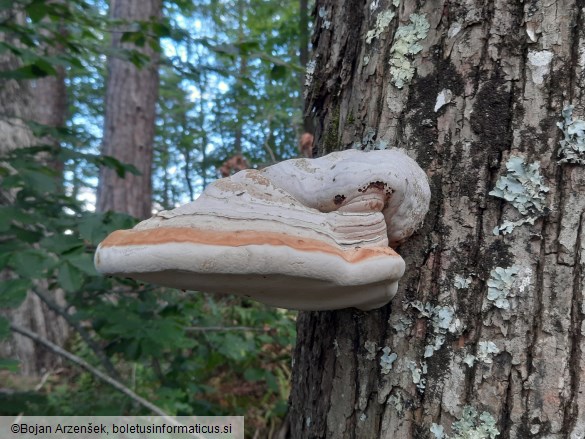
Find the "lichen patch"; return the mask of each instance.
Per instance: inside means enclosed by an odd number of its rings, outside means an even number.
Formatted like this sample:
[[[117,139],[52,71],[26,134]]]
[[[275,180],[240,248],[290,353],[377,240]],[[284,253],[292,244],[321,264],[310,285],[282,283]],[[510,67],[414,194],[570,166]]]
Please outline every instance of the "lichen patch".
[[[520,221],[514,222],[507,221],[501,226],[496,226],[493,234],[498,235],[501,231],[503,234],[510,233],[517,226],[527,223],[533,224],[537,216],[542,215],[545,209],[545,197],[549,189],[545,184],[543,176],[540,173],[540,162],[534,162],[530,164],[526,164],[523,158],[518,156],[512,156],[506,164],[507,174],[499,178],[494,189],[488,194],[496,197],[501,198],[511,203],[524,217]]]
[[[472,406],[464,406],[461,418],[452,424],[452,430],[453,432],[451,436],[445,434],[443,426],[433,423],[430,428],[430,432],[434,435],[435,439],[495,439],[500,433],[497,428],[495,419],[490,413],[485,411],[480,414]]]
[[[422,51],[423,46],[419,43],[427,36],[430,25],[425,16],[420,14],[412,14],[409,19],[410,24],[399,27],[395,34],[394,43],[391,48],[390,69],[392,76],[392,84],[400,89],[413,78],[415,70],[412,59],[412,56]]]
[[[573,111],[574,107],[568,104],[562,111],[563,122],[557,122],[557,126],[563,133],[564,137],[560,141],[560,148],[558,153],[560,158],[559,162],[564,163],[585,164],[585,121],[580,119],[573,118]]]
[[[380,36],[388,27],[395,15],[394,11],[388,10],[379,13],[376,19],[376,23],[373,29],[369,30],[366,35],[366,43],[369,44],[375,39],[380,37]]]

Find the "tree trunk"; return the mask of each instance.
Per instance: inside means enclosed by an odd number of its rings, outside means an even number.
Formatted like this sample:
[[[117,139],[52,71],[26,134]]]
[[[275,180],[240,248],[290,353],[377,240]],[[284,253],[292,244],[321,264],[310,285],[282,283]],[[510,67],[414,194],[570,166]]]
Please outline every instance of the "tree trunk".
[[[309,58],[309,37],[310,33],[308,25],[308,16],[309,10],[308,0],[300,0],[299,5],[299,62],[302,67],[306,68]],[[313,133],[314,128],[312,123],[312,119],[309,115],[308,117],[303,117],[302,128],[303,132]],[[305,77],[300,74],[300,88],[301,92],[300,96],[302,97],[305,89]]]
[[[559,162],[561,111],[569,104],[575,105],[573,117],[584,119],[583,90],[585,83],[585,2],[565,0],[519,2],[467,0],[463,2],[439,1],[318,0],[314,40],[316,69],[307,79],[311,82],[306,108],[316,121],[315,140],[322,154],[356,145],[364,147],[391,145],[403,148],[427,171],[432,191],[431,207],[423,227],[398,249],[408,265],[397,295],[389,305],[371,312],[351,311],[300,313],[291,398],[291,429],[293,438],[439,438],[441,426],[452,439],[474,431],[486,439],[492,417],[501,438],[585,438],[585,308],[582,267],[585,262],[583,226],[585,171],[584,165]],[[505,222],[526,220],[515,205],[490,194],[499,178],[512,175],[506,167],[512,157],[521,157],[534,183],[539,177],[526,166],[533,163],[549,192],[536,184],[535,197],[543,196],[546,209],[529,208],[536,222],[518,225],[511,233],[494,235],[494,228]],[[439,321],[453,310],[447,330]],[[424,16],[430,25],[427,31],[416,13]],[[487,291],[490,278],[490,293],[502,294],[500,303]],[[480,420],[469,408],[485,413]]]
[[[67,93],[65,81],[66,74],[63,66],[55,66],[57,74],[35,80],[31,89],[31,94],[34,105],[31,109],[34,122],[50,128],[65,128],[67,117]],[[29,293],[26,300],[17,311],[22,317],[16,324],[32,330],[37,334],[61,347],[65,346],[70,333],[67,322],[48,308],[36,294]],[[32,355],[30,359],[23,363],[23,370],[32,375],[38,375],[48,370],[53,370],[64,365],[64,360],[28,338],[14,333],[14,338],[19,348],[26,345],[30,345],[32,349]],[[51,291],[46,280],[35,281],[35,287],[64,309],[67,307],[64,290],[58,288]],[[63,190],[63,163],[57,156],[50,156],[45,164],[55,170],[58,190]],[[52,136],[46,136],[37,142],[53,147],[55,154],[60,148],[60,141]],[[63,50],[62,46],[49,48],[49,54],[55,54]]]
[[[125,178],[120,178],[112,168],[101,168],[96,210],[102,211],[111,210],[127,213],[139,218],[151,217],[152,181],[151,183],[153,147],[155,128],[155,106],[157,101],[159,80],[158,67],[159,54],[149,46],[148,38],[144,47],[137,47],[129,43],[122,43],[121,39],[124,30],[129,30],[129,24],[121,25],[121,31],[115,32],[112,37],[112,47],[116,50],[123,48],[136,50],[148,56],[150,60],[146,66],[138,68],[132,63],[117,57],[110,57],[108,61],[108,73],[104,130],[102,149],[104,155],[112,156],[121,162],[134,165],[141,175],[126,173]],[[159,21],[161,12],[161,0],[113,0],[110,7],[112,20],[137,21]]]
[[[17,148],[33,146],[34,136],[25,122],[31,118],[31,109],[29,104],[31,96],[29,82],[0,78],[0,157]],[[0,71],[10,71],[19,67],[19,61],[10,51],[6,50],[0,53]],[[0,13],[0,21],[10,19],[21,23],[24,18],[21,13],[9,9]],[[0,31],[0,42],[7,41],[15,45],[16,39],[12,36]]]
[[[32,121],[52,127],[61,127],[65,125],[66,107],[65,73],[63,67],[57,67],[58,75],[33,81],[0,80],[0,157],[13,149],[29,147],[41,142],[58,146],[58,141],[48,138],[40,140],[35,138],[27,123]],[[69,333],[67,324],[62,318],[57,316],[33,293],[29,292],[23,303],[15,310],[3,311],[3,315],[10,319],[12,323],[31,329],[42,337],[60,346],[64,346]],[[17,358],[20,362],[20,372],[25,375],[34,376],[56,368],[62,365],[63,361],[29,339],[15,333],[12,338],[0,344],[0,357]],[[14,70],[19,67],[19,60],[9,52],[0,53],[0,71]],[[47,282],[39,281],[35,285],[60,305],[65,306],[64,292],[58,289],[53,293],[48,293]],[[14,199],[15,194],[4,191],[0,193],[0,204],[10,204]],[[48,164],[58,171],[61,180],[62,165],[54,159]],[[9,11],[5,14],[12,14],[20,24],[25,19],[20,12]],[[16,38],[0,32],[0,41],[8,40],[14,45]],[[0,279],[11,279],[15,274],[5,270],[0,273]]]
[[[32,97],[35,104],[33,109],[35,122],[51,128],[62,128],[66,126],[67,112],[67,94],[65,80],[65,69],[61,66],[55,66],[56,71],[56,75],[37,79],[34,83],[32,90]],[[62,183],[63,163],[56,158],[50,158],[48,165],[57,171],[59,180],[58,187],[61,187]],[[49,136],[41,139],[43,144],[47,144],[54,148],[56,153],[60,147],[59,140]]]

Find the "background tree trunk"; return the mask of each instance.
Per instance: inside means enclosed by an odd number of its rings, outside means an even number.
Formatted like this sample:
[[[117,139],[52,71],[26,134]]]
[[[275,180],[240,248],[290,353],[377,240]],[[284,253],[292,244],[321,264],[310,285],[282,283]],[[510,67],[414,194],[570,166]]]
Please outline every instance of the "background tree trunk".
[[[34,146],[40,142],[58,147],[58,141],[48,138],[40,140],[36,138],[27,124],[32,121],[54,128],[64,126],[66,117],[66,102],[65,73],[63,67],[58,67],[56,76],[42,78],[35,81],[21,81],[0,79],[0,157],[13,149]],[[29,292],[26,299],[17,309],[3,312],[14,324],[30,329],[44,338],[60,346],[64,345],[69,334],[66,322],[49,310],[35,294]],[[20,362],[20,372],[25,375],[34,376],[59,367],[64,362],[30,339],[14,333],[10,339],[0,344],[0,357],[17,358]],[[0,54],[0,71],[14,70],[19,67],[18,61],[10,52],[6,51]],[[48,293],[46,282],[40,281],[35,286],[51,296],[60,306],[65,304],[63,290],[58,290],[53,293]],[[8,10],[4,13],[21,23],[24,18],[19,11]],[[10,204],[15,194],[2,192],[0,204]],[[52,159],[49,165],[56,169],[61,177],[62,164]],[[4,270],[0,275],[0,280],[13,278],[12,272]],[[0,42],[10,37],[0,32]]]
[[[129,24],[124,24],[112,37],[112,48],[116,50],[122,48],[137,50],[151,59],[145,67],[138,68],[131,62],[113,56],[109,58],[104,131],[102,154],[112,156],[124,163],[132,164],[140,171],[141,175],[126,174],[125,178],[118,177],[115,170],[110,168],[101,168],[97,202],[97,210],[102,211],[111,210],[127,213],[139,218],[151,217],[152,181],[151,183],[155,114],[155,106],[157,101],[159,80],[158,67],[159,54],[149,44],[148,38],[144,47],[137,47],[132,44],[120,42],[124,31],[130,31]],[[110,7],[110,15],[113,20],[136,21],[159,21],[162,4],[161,0],[112,0]]]
[[[34,113],[33,115],[35,122],[53,128],[60,128],[65,127],[67,116],[67,93],[65,81],[65,69],[61,66],[55,66],[56,75],[37,79],[34,83],[32,89],[32,100],[35,104],[33,109]],[[53,157],[48,164],[58,173],[59,182],[59,186],[62,186],[63,162]],[[47,144],[51,146],[57,151],[60,147],[59,140],[48,136],[40,140],[43,144]]]
[[[316,67],[308,93],[307,112],[316,118],[315,140],[322,153],[370,143],[368,137],[405,149],[427,172],[432,190],[431,209],[422,228],[398,250],[408,265],[398,293],[389,306],[368,313],[351,310],[299,314],[291,400],[292,438],[433,438],[431,424],[440,424],[450,435],[465,406],[488,412],[496,420],[500,438],[583,438],[585,434],[585,339],[583,273],[585,239],[582,226],[585,198],[577,194],[585,189],[585,167],[558,163],[561,111],[567,104],[575,104],[574,117],[584,118],[582,95],[585,82],[585,4],[580,1],[561,0],[521,2],[468,0],[462,1],[395,2],[372,0],[318,0],[314,40]],[[510,235],[494,236],[493,229],[504,221],[520,219],[514,206],[489,194],[499,177],[506,175],[506,163],[511,156],[521,156],[527,164],[540,161],[540,171],[549,190],[545,202],[550,210],[533,224],[517,227]],[[412,60],[417,73],[399,89],[389,63],[405,32],[396,29],[408,25],[413,13],[425,15],[430,25],[420,51],[403,59]],[[416,300],[435,306],[452,306],[463,328],[446,334],[446,340],[431,357],[424,358],[425,347],[436,337],[432,320],[411,306]],[[493,268],[519,267],[512,291],[509,311],[493,307],[486,299],[487,281]],[[499,351],[469,366],[462,361],[468,354],[479,355],[480,342],[494,342]],[[397,15],[368,45],[366,32],[376,28],[377,18],[388,9]],[[381,372],[382,347],[388,347],[398,355],[388,375]],[[453,96],[448,104],[436,109],[438,95],[447,88]],[[456,275],[472,280],[467,288],[455,287]],[[418,368],[427,385],[415,385]]]
[[[31,118],[31,109],[29,105],[30,97],[30,89],[28,81],[19,81],[0,78],[0,156],[4,155],[8,152],[16,148],[32,146],[35,138],[25,122]],[[0,55],[0,71],[10,71],[19,67],[17,58],[9,51],[5,50]],[[25,18],[15,10],[7,9],[0,13],[0,20],[12,20],[21,21]],[[5,41],[9,38],[4,32],[0,32],[0,41]],[[10,39],[10,43],[14,44],[16,42]],[[5,199],[1,201],[5,204]]]

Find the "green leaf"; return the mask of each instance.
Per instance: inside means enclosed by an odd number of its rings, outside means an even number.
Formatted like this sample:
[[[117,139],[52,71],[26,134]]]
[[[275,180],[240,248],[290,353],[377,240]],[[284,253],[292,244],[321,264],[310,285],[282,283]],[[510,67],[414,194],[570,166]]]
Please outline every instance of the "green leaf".
[[[272,80],[278,80],[283,79],[286,75],[287,71],[286,67],[285,67],[281,65],[274,65],[271,70],[270,75]]]
[[[16,209],[11,206],[2,206],[0,209],[0,233],[7,232],[10,228],[12,220],[13,215]]]
[[[255,368],[247,368],[244,373],[244,377],[246,381],[260,381],[266,379],[266,373],[263,369]]]
[[[81,238],[85,240],[90,242],[91,244],[96,245],[104,239],[107,234],[103,223],[104,221],[104,214],[100,213],[90,213],[82,218],[79,222],[78,227],[78,231]]]
[[[0,180],[0,187],[6,188],[9,189],[19,187],[20,183],[21,185],[21,180],[18,175],[10,175]]]
[[[17,238],[21,241],[32,244],[38,242],[42,237],[42,233],[38,231],[34,230],[27,230],[20,227],[12,226],[12,230]]]
[[[62,288],[69,292],[75,292],[79,291],[84,282],[84,278],[82,272],[77,268],[68,262],[64,262],[59,268],[58,280]]]
[[[0,283],[0,308],[16,308],[23,302],[26,297],[27,292],[31,285],[31,281],[28,279],[10,279],[12,280],[7,280]]]
[[[14,7],[14,0],[0,0],[0,10],[10,9]]]
[[[25,184],[37,192],[42,193],[53,192],[56,188],[56,180],[55,176],[49,169],[45,168],[40,168],[35,170],[29,169],[21,169],[20,174]]]
[[[142,32],[138,31],[129,31],[123,33],[120,40],[122,43],[127,42],[136,44],[136,41],[140,39],[144,40],[144,37]]]
[[[34,24],[40,21],[47,15],[48,11],[47,4],[43,1],[36,0],[31,3],[27,5],[25,9]]]
[[[56,262],[51,256],[44,251],[35,249],[29,249],[14,253],[10,258],[9,264],[14,270],[18,274],[23,277],[30,278],[39,278],[44,277],[45,270],[54,266]]]
[[[258,40],[248,40],[246,41],[241,41],[234,44],[234,46],[238,47],[241,52],[244,53],[249,54],[251,51],[256,50],[260,47],[260,45]]]
[[[35,63],[23,66],[14,70],[0,71],[0,78],[24,80],[41,78],[48,76],[56,75],[56,70],[48,63],[44,61],[39,59]]]
[[[133,227],[137,224],[138,220],[130,215],[116,212],[108,212],[107,216],[107,220],[108,234],[115,230],[122,229],[128,229]]]
[[[161,38],[165,38],[170,36],[171,34],[171,27],[166,23],[152,23],[151,27],[153,32],[159,37]]]
[[[86,213],[78,222],[78,230],[80,237],[94,245],[99,244],[107,235],[115,230],[132,228],[137,222],[135,218],[129,215],[110,211],[106,213]]]
[[[255,349],[252,343],[235,334],[229,333],[222,337],[222,342],[221,346],[218,346],[218,351],[229,359],[237,361],[241,361]]]
[[[107,167],[114,169],[119,178],[124,178],[126,172],[129,172],[135,175],[142,175],[135,166],[131,164],[127,164],[123,163],[111,156],[103,155],[99,160],[101,164]]]
[[[136,339],[132,339],[127,345],[125,349],[125,352],[127,356],[131,359],[136,360],[134,361],[139,360],[141,355],[142,355],[142,344],[141,340]]]
[[[144,47],[144,46],[146,42],[146,38],[142,34],[134,40],[134,44],[139,47]]]
[[[83,253],[83,254],[72,256],[66,260],[72,265],[77,268],[82,272],[90,276],[99,276],[95,268],[93,260],[93,256],[87,253]]]
[[[278,383],[276,378],[272,372],[268,371],[267,371],[265,376],[267,385],[272,391],[277,392],[279,389]]]
[[[7,370],[11,372],[15,372],[15,373],[19,371],[20,363],[18,360],[14,359],[0,359],[0,370]]]
[[[0,340],[7,338],[10,334],[10,322],[6,317],[0,316]]]
[[[150,58],[146,55],[141,53],[136,50],[131,50],[128,54],[128,60],[135,65],[139,69],[146,65],[150,60]]]
[[[49,251],[57,254],[61,254],[70,253],[83,248],[84,244],[79,238],[73,235],[56,234],[45,238],[41,240],[40,245]]]
[[[2,270],[6,267],[11,256],[11,254],[7,253],[0,253],[0,270]]]
[[[29,248],[26,244],[17,239],[9,239],[11,240],[0,241],[0,254],[5,255],[6,253],[9,257],[11,253]]]
[[[38,218],[34,215],[32,215],[15,206],[2,206],[0,209],[0,232],[5,232],[9,230],[10,226],[13,221],[24,224],[34,224],[38,222]]]

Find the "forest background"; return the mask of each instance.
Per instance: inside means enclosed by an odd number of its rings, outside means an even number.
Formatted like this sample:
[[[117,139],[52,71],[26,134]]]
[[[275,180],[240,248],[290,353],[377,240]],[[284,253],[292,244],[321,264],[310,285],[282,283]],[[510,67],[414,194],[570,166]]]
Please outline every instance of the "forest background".
[[[151,413],[139,397],[151,402],[159,411],[173,415],[245,415],[248,435],[274,436],[285,417],[289,390],[291,349],[295,338],[295,314],[229,296],[217,296],[159,288],[122,279],[106,279],[95,273],[92,260],[95,247],[111,230],[130,227],[150,213],[192,201],[207,184],[220,176],[220,168],[231,157],[242,154],[253,168],[296,156],[300,134],[309,129],[302,117],[304,71],[308,60],[308,1],[239,0],[177,1],[145,0],[15,0],[1,0],[0,5],[0,297],[0,338],[0,414],[110,415]],[[116,201],[115,188],[126,190],[126,199]],[[152,118],[147,105],[153,101]],[[127,82],[115,84],[116,76]]]

